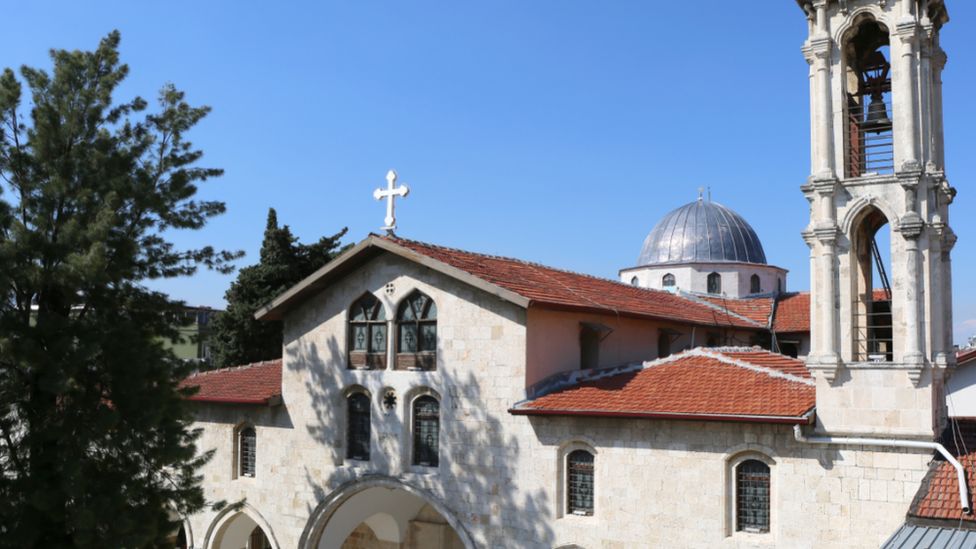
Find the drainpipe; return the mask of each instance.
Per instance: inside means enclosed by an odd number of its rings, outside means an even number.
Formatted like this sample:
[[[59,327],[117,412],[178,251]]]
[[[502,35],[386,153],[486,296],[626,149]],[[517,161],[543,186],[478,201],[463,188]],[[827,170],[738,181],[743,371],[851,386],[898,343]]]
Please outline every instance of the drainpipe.
[[[928,449],[937,451],[956,469],[960,504],[963,513],[968,515],[972,513],[968,497],[968,490],[963,467],[947,450],[943,445],[935,442],[849,437],[814,436],[807,436],[803,434],[801,427],[798,423],[794,428],[795,439],[800,442],[815,444],[839,444],[915,448]]]

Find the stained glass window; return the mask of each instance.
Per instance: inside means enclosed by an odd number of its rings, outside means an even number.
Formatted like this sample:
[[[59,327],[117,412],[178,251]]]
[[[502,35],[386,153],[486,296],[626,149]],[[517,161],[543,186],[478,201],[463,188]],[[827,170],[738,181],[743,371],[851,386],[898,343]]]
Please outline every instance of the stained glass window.
[[[437,347],[437,311],[436,306],[430,298],[421,292],[415,291],[408,296],[401,304],[398,310],[397,323],[398,327],[397,338],[397,367],[401,369],[433,369],[435,364],[434,354]]]
[[[387,344],[387,329],[384,310],[379,300],[371,294],[366,294],[353,304],[349,313],[349,333],[350,367],[384,367]]]
[[[240,430],[239,437],[239,472],[240,476],[254,477],[256,466],[256,435],[254,427],[246,427]]]
[[[746,460],[736,467],[736,530],[740,531],[764,533],[769,531],[770,489],[770,469],[766,464],[758,460]]]
[[[594,455],[584,450],[576,450],[567,455],[567,510],[568,514],[585,515],[593,515],[594,503]]]
[[[439,430],[439,402],[431,396],[422,396],[415,400],[413,406],[413,428],[414,432],[413,461],[414,465],[437,466],[439,462],[438,448]]]
[[[366,461],[370,459],[370,436],[371,430],[370,399],[365,393],[354,393],[347,398],[348,407],[347,458]]]

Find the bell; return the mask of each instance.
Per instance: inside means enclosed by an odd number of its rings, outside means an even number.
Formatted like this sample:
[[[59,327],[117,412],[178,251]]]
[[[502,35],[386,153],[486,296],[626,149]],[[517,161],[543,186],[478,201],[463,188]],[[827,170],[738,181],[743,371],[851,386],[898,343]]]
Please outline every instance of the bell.
[[[880,133],[890,128],[892,123],[888,116],[886,106],[881,97],[872,96],[868,109],[867,118],[864,124],[865,131],[872,131],[875,133]]]

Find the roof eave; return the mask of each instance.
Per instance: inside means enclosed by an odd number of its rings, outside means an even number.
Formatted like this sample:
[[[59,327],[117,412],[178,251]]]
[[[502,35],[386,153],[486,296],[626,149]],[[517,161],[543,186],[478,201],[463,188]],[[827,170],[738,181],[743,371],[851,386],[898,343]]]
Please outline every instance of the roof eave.
[[[513,415],[552,416],[597,417],[656,419],[702,421],[740,422],[751,423],[792,424],[811,424],[813,419],[812,409],[799,416],[774,416],[739,414],[713,414],[669,412],[617,411],[589,410],[554,410],[526,408],[509,408],[509,413]]]
[[[257,399],[231,398],[217,397],[199,397],[195,396],[187,398],[186,401],[209,403],[237,405],[267,405],[272,407],[280,405],[282,401],[281,395],[273,395],[267,398]]]

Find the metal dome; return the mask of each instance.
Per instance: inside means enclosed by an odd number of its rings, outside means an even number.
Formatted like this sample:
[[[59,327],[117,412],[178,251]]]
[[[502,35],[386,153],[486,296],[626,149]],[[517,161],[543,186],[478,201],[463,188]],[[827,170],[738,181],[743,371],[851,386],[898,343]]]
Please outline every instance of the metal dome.
[[[645,239],[639,259],[639,265],[694,262],[743,262],[759,264],[766,264],[766,258],[760,240],[751,226],[737,213],[719,204],[700,199],[669,212],[654,228]]]

